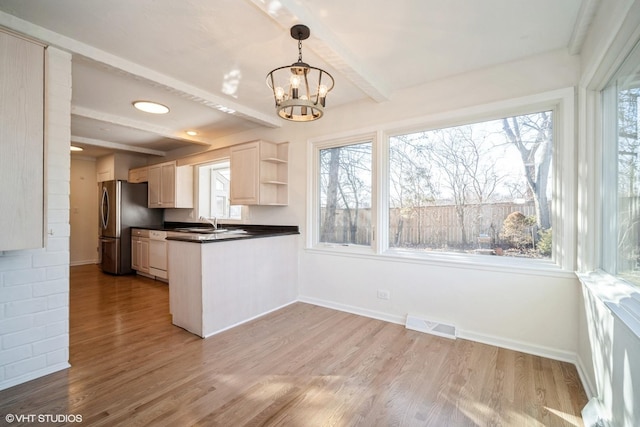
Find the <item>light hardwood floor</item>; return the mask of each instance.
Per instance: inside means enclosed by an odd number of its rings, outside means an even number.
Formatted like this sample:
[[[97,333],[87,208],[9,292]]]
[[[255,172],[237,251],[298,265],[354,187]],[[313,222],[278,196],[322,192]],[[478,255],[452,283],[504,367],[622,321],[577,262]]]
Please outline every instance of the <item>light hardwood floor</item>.
[[[274,426],[581,426],[580,411],[587,400],[573,365],[460,339],[451,340],[409,330],[402,326],[302,303],[297,303],[246,324],[204,340],[170,324],[167,284],[139,277],[102,275],[96,266],[71,267],[70,318],[70,356],[71,368],[0,392],[0,414],[4,423],[4,414],[81,414],[85,426],[143,425],[158,426]]]

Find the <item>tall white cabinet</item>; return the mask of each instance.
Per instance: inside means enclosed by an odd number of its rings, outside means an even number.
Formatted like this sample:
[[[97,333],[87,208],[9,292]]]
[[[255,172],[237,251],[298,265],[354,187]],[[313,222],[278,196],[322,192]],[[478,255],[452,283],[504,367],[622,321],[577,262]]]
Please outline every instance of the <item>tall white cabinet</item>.
[[[0,30],[0,111],[0,192],[3,196],[0,205],[0,251],[40,248],[45,246],[44,219],[44,47],[38,44]]]

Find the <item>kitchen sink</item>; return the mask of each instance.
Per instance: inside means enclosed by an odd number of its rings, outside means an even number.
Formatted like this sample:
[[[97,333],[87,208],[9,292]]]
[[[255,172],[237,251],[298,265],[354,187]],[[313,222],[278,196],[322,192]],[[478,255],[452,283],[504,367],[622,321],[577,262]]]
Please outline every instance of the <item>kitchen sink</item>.
[[[188,228],[178,228],[174,231],[189,232],[193,233],[210,234],[214,234],[227,232],[230,230],[224,229],[215,229],[208,227],[192,227]]]

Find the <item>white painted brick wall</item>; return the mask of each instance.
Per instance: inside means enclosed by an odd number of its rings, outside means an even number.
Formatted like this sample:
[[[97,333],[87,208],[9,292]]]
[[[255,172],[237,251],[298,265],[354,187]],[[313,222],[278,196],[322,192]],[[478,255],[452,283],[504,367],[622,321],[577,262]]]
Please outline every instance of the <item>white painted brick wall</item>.
[[[0,390],[68,367],[69,326],[69,238],[70,134],[71,68],[71,55],[51,47],[46,50],[47,71],[46,94],[48,103],[46,131],[47,139],[47,152],[45,157],[47,162],[47,241],[46,248],[38,250],[0,252]]]

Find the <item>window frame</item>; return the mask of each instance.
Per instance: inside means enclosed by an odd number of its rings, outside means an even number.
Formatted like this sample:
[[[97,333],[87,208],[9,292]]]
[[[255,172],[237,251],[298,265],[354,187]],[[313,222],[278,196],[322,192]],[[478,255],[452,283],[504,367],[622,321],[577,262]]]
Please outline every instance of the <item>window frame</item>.
[[[200,167],[210,167],[225,163],[229,163],[230,159],[229,157],[221,157],[204,162],[193,165],[194,185],[194,199],[196,202],[194,205],[194,215],[196,218],[205,217],[212,220],[214,217],[203,215],[200,211]],[[246,215],[245,207],[241,205],[240,213],[240,217],[216,217],[217,220],[223,220],[228,223],[240,223]],[[239,206],[230,204],[230,198],[226,198],[230,208],[233,206]],[[209,175],[209,184],[210,186],[214,185]],[[212,199],[213,194],[210,194],[210,204]]]
[[[640,295],[640,284],[628,280],[620,275],[619,268],[618,234],[619,230],[619,206],[618,202],[619,194],[619,130],[618,101],[619,89],[618,80],[630,58],[636,60],[640,57],[640,40],[628,53],[619,66],[604,85],[598,96],[601,125],[599,139],[600,161],[598,165],[598,176],[600,207],[599,218],[600,236],[597,249],[598,272],[623,289],[628,288],[629,292],[635,295]],[[606,169],[605,165],[615,165]],[[640,97],[636,102],[640,103]]]
[[[405,262],[414,262],[495,270],[523,271],[529,274],[557,275],[563,277],[575,277],[576,253],[576,189],[575,89],[571,87],[427,116],[354,131],[350,133],[308,140],[308,176],[307,225],[308,229],[306,247],[307,251],[345,255],[363,255]],[[389,138],[393,136],[418,131],[437,129],[537,112],[550,109],[554,114],[552,192],[553,254],[551,260],[528,259],[524,260],[505,257],[497,257],[457,253],[419,253],[415,251],[389,248],[388,223],[389,197]],[[373,138],[372,193],[372,246],[367,251],[345,246],[337,247],[318,243],[318,214],[317,210],[318,184],[318,158],[320,149],[344,145],[350,141],[358,141],[364,137]]]
[[[466,121],[460,125],[429,127],[422,127],[412,128],[408,130],[403,129],[385,133],[384,141],[386,145],[385,150],[387,161],[385,171],[387,175],[384,182],[388,192],[390,191],[391,160],[390,155],[391,139],[394,138],[412,134],[472,125],[501,120],[505,118],[517,117],[544,112],[549,112],[553,115],[552,139],[552,153],[555,157],[556,132],[555,133],[556,112],[556,108],[544,108],[533,110],[525,113],[509,114],[499,114],[495,116],[472,121]],[[387,223],[387,229],[385,246],[387,253],[392,254],[397,253],[401,254],[414,252],[419,253],[424,253],[424,250],[414,250],[409,248],[395,247],[390,247],[390,235]],[[556,190],[554,186],[555,180],[555,158],[553,156],[550,169],[551,177],[548,185],[552,192]],[[451,254],[475,257],[478,255],[476,254],[454,251],[444,251],[436,250],[435,253],[447,254]],[[387,220],[390,220],[390,212],[389,193],[384,195],[386,205],[385,209]],[[554,203],[551,203],[551,210],[550,214],[552,221],[555,220],[552,210]],[[549,260],[549,258],[539,259],[544,262]],[[553,193],[550,202],[553,201]],[[534,258],[527,258],[531,260]],[[552,223],[552,229],[554,224]]]
[[[375,230],[378,216],[378,211],[376,199],[377,187],[376,169],[377,136],[373,133],[362,133],[343,138],[339,137],[312,142],[310,161],[308,170],[313,171],[310,175],[308,192],[309,196],[308,222],[307,247],[343,252],[353,252],[361,254],[375,254],[376,236]],[[360,144],[371,141],[372,149],[371,178],[371,245],[344,244],[319,242],[320,226],[320,208],[319,201],[320,191],[319,168],[321,150]]]

